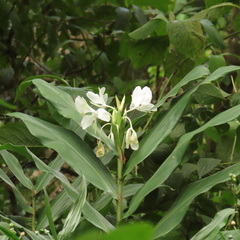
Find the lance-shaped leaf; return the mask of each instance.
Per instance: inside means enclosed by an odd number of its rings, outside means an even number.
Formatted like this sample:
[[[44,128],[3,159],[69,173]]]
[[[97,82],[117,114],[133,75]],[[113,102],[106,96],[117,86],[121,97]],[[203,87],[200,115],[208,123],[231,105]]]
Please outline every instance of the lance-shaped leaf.
[[[51,103],[52,106],[56,109],[59,114],[68,119],[72,119],[73,120],[80,125],[82,119],[82,115],[78,112],[76,108],[73,100],[71,96],[57,87],[50,84],[40,79],[39,79],[32,80],[33,83],[37,88],[42,96]],[[112,142],[100,128],[93,126],[89,126],[86,130],[89,134],[97,138],[101,136],[101,140],[112,150],[116,153],[116,149],[113,143]],[[74,129],[70,129],[73,130],[74,132]]]
[[[25,175],[23,170],[17,158],[12,154],[11,154],[5,150],[1,150],[0,153],[6,163],[11,171],[14,175],[23,185],[24,186],[30,190],[33,190],[34,187],[30,179]]]
[[[36,193],[37,193],[47,186],[54,177],[54,175],[50,173],[52,172],[50,171],[46,172],[44,172],[38,177],[36,181],[35,188]],[[64,163],[65,163],[64,159],[59,155],[47,166],[51,169],[56,170],[54,171],[59,171]]]
[[[156,122],[155,126],[148,132],[140,142],[139,149],[133,152],[130,158],[127,162],[126,169],[124,175],[128,174],[130,172],[134,169],[135,165],[141,162],[149,156],[156,148],[172,131],[176,124],[180,118],[185,108],[189,102],[191,94],[195,92],[201,84],[203,84],[214,81],[224,76],[228,73],[235,71],[240,70],[240,67],[236,66],[229,66],[225,67],[222,67],[218,69],[196,86],[182,96],[175,105],[172,106],[168,111],[160,120]],[[196,74],[200,72],[201,68],[197,68],[192,72],[190,73],[182,80],[183,82],[177,86],[179,87],[183,85],[188,82],[198,78]],[[170,96],[178,90],[174,88]],[[202,76],[206,75],[206,69]],[[163,103],[161,100],[157,106]]]
[[[82,178],[81,185],[79,190],[79,194],[76,201],[75,202],[72,206],[66,218],[62,229],[59,234],[59,239],[66,239],[76,228],[80,222],[81,215],[82,211],[82,209],[86,201],[87,189],[87,184],[84,178]]]
[[[130,216],[137,208],[145,196],[155,189],[161,186],[164,182],[172,173],[181,162],[184,154],[192,138],[197,134],[205,130],[209,127],[223,124],[232,120],[236,118],[240,115],[240,105],[232,108],[226,111],[219,114],[204,125],[194,131],[186,134],[181,137],[177,145],[173,151],[170,155],[158,169],[154,174],[143,186],[135,195],[130,203],[129,208],[124,217]]]
[[[0,178],[11,187],[15,196],[18,201],[19,205],[26,211],[29,213],[32,213],[33,210],[31,206],[28,205],[26,200],[18,189],[8,176],[6,175],[2,169],[0,169]]]
[[[195,235],[190,239],[193,240],[199,240],[216,239],[216,235],[217,235],[221,228],[225,226],[230,215],[232,215],[236,212],[234,211],[236,210],[228,208],[220,211],[216,214],[213,220],[206,226],[202,229]]]
[[[162,219],[155,228],[154,240],[155,239],[165,235],[171,231],[181,222],[191,203],[193,199],[202,193],[206,192],[216,185],[225,181],[230,180],[229,174],[231,173],[239,175],[240,163],[237,163],[217,173],[203,179],[199,181],[189,184],[183,191],[170,210]]]
[[[97,187],[107,192],[110,192],[116,199],[117,195],[117,189],[116,184],[113,178],[107,169],[95,155],[92,150],[82,139],[72,132],[61,127],[33,117],[20,113],[12,113],[10,115],[21,119],[26,125],[31,133],[40,140],[43,145],[49,148],[51,148],[58,152],[66,161],[79,175],[83,175],[86,179],[88,181]]]
[[[106,232],[108,232],[113,229],[114,229],[114,226],[105,218],[94,208],[87,202],[86,202],[82,210],[82,212],[85,218],[94,225],[99,228]]]

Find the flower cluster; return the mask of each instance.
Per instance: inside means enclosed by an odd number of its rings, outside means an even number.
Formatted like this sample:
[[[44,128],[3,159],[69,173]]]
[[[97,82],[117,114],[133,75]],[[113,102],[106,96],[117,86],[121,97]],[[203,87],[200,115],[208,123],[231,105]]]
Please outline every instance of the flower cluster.
[[[127,115],[130,111],[139,110],[137,111],[146,112],[155,111],[154,106],[151,102],[152,98],[152,93],[149,87],[140,88],[142,87],[137,86],[134,90],[131,96],[132,100],[129,109],[124,109],[125,97],[124,97],[121,104],[116,96],[117,108],[108,105],[108,95],[109,94],[105,93],[106,88],[99,88],[99,95],[89,91],[86,95],[90,102],[92,107],[88,104],[85,98],[78,96],[75,100],[75,105],[78,112],[82,114],[81,126],[84,130],[93,124],[99,119],[103,121],[112,125],[111,129],[112,129],[114,124],[118,132],[119,132],[123,122],[129,121],[129,127],[124,135],[124,139],[123,140],[126,148],[132,147],[130,148],[137,151],[139,144],[137,134],[133,128],[132,123],[130,119]],[[104,155],[103,146],[99,140],[97,155],[102,156]],[[110,132],[109,136],[114,142],[119,137],[117,133],[111,130]],[[118,116],[118,120],[116,121],[116,116]],[[107,111],[106,109],[110,110],[111,112]],[[124,132],[125,130],[125,123],[124,125]]]

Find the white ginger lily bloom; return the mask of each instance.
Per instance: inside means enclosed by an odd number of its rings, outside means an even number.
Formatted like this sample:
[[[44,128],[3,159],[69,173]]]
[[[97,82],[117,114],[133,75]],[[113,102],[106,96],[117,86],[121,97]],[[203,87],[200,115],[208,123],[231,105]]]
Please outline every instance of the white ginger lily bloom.
[[[103,107],[107,106],[108,95],[109,94],[105,93],[106,88],[104,87],[100,88],[99,89],[99,94],[96,94],[92,92],[88,91],[86,95],[90,99],[92,103],[98,106],[102,106]]]
[[[151,103],[150,103],[152,99],[152,93],[149,87],[145,86],[142,90],[140,86],[137,86],[134,90],[132,94],[132,101],[130,105],[130,109],[128,110],[135,110],[135,109],[143,112],[147,112],[151,110],[151,111],[155,111],[158,109],[151,109],[155,106]]]
[[[129,128],[126,132],[126,147],[128,150],[129,146],[130,146],[132,150],[137,150],[139,148],[139,144],[137,136],[137,134],[133,128]]]
[[[81,126],[84,130],[94,123],[93,122],[97,120],[97,118],[102,120],[106,122],[109,122],[111,117],[110,113],[105,110],[106,109],[100,108],[96,110],[95,110],[89,106],[85,99],[82,97],[78,96],[75,100],[75,105],[78,111],[79,112],[84,115],[83,116],[81,123]]]

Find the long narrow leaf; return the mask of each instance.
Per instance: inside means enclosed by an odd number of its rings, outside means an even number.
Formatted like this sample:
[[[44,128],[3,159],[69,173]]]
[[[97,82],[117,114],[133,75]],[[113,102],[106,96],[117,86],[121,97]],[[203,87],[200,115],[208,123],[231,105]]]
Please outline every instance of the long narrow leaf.
[[[46,215],[48,219],[49,225],[49,227],[51,231],[53,238],[56,240],[58,239],[56,230],[54,225],[54,221],[53,221],[51,208],[50,203],[46,189],[44,189],[44,195],[45,211]]]
[[[108,232],[113,229],[114,229],[114,226],[108,221],[96,210],[87,202],[86,202],[83,209],[82,208],[82,212],[85,218],[94,225],[99,228],[106,232]]]
[[[0,153],[6,163],[11,171],[20,182],[27,188],[31,190],[33,190],[34,187],[30,179],[26,177],[20,164],[18,160],[14,155],[10,153],[5,150],[1,150]]]
[[[189,102],[192,93],[196,91],[200,85],[206,83],[217,80],[222,77],[231,72],[235,71],[240,70],[240,67],[236,66],[228,66],[226,67],[222,67],[218,69],[209,76],[199,84],[186,93],[180,98],[176,104],[172,106],[169,110],[155,125],[141,141],[139,145],[139,149],[136,151],[134,151],[127,163],[126,168],[124,175],[129,174],[135,166],[137,164],[141,162],[149,156],[164,139],[168,136],[179,120],[184,110]]]
[[[167,99],[176,95],[181,88],[182,87],[192,81],[203,78],[210,74],[209,69],[202,65],[196,67],[191,71],[178,83],[154,106],[158,108],[158,107],[162,106],[162,105]]]
[[[60,115],[64,116],[66,118],[74,120],[76,123],[80,124],[82,117],[80,113],[77,110],[75,106],[74,102],[72,98],[69,94],[50,84],[44,81],[39,79],[36,79],[32,81],[39,91],[43,97],[49,101],[56,109]],[[89,134],[97,138],[101,136],[101,140],[112,150],[116,153],[116,149],[113,143],[100,128],[93,126],[89,126],[86,130]]]
[[[181,221],[187,211],[189,206],[195,197],[196,197],[200,194],[205,192],[209,190],[214,186],[225,181],[230,180],[229,174],[232,173],[239,176],[240,170],[240,163],[237,163],[217,173],[212,175],[201,180],[190,184],[186,187],[180,196],[176,201],[171,209],[156,226],[155,229],[154,239],[165,235],[175,228]]]
[[[43,172],[43,174],[37,178],[36,184],[35,185],[35,189],[36,193],[37,193],[47,186],[53,178],[55,176],[49,172]],[[64,163],[65,163],[64,159],[59,155],[47,166],[52,169],[56,171],[59,171]]]
[[[216,239],[216,235],[217,235],[221,228],[225,226],[230,215],[232,215],[236,212],[235,211],[234,209],[228,209],[230,208],[219,211],[218,213],[217,213],[211,223],[210,223],[199,231],[199,232],[192,237],[191,240],[212,240]]]
[[[28,149],[27,150],[28,154],[29,152],[29,157],[34,161],[37,166],[39,170],[49,173],[50,173],[58,179],[60,180],[66,190],[66,191],[71,199],[74,201],[78,195],[78,193],[71,185],[66,177],[60,172],[53,169],[48,166],[36,156]]]
[[[11,186],[12,189],[15,196],[18,201],[18,202],[23,209],[29,213],[32,213],[32,207],[28,205],[26,200],[18,189],[8,176],[6,175],[2,169],[0,169],[0,178],[10,186]]]
[[[87,190],[87,186],[86,182],[84,178],[82,178],[81,186],[79,190],[79,195],[75,203],[74,203],[65,220],[62,231],[59,234],[60,240],[63,239],[64,239],[70,235],[76,228],[80,222],[81,215],[82,211],[82,209],[86,201]]]
[[[137,208],[145,196],[155,189],[161,186],[163,183],[171,174],[181,162],[184,154],[192,138],[197,134],[205,130],[209,127],[219,125],[230,121],[236,118],[240,115],[240,105],[239,105],[219,114],[208,122],[199,128],[193,131],[182,136],[179,141],[177,145],[173,151],[170,155],[158,169],[154,174],[143,186],[136,194],[133,198],[131,202],[128,210],[124,216],[127,217],[131,215]]]
[[[74,200],[72,200],[69,198],[69,194],[67,193],[65,189],[64,189],[50,202],[51,208],[53,221],[55,221],[60,217],[67,211],[69,210],[71,206],[77,199],[78,195],[74,195]],[[48,225],[48,220],[46,215],[44,211],[43,210],[40,214],[40,215],[37,222],[38,222],[37,228],[38,230],[46,228]],[[82,178],[83,177],[79,177],[73,182],[72,186],[76,189],[75,190],[79,192],[81,186]]]
[[[30,131],[34,136],[38,137],[44,146],[51,148],[57,151],[67,162],[79,175],[84,175],[87,181],[88,181],[97,187],[105,191],[110,192],[117,199],[117,189],[116,184],[113,178],[107,169],[95,155],[88,145],[79,137],[74,133],[59,126],[54,125],[45,121],[20,113],[12,113],[10,115],[21,119],[26,125]]]
[[[13,240],[21,240],[21,239],[17,237],[17,236],[7,229],[1,226],[0,225],[0,230],[8,237]]]
[[[27,228],[24,227],[11,219],[4,216],[5,215],[0,214],[0,217],[8,222],[10,222],[14,224],[14,226],[22,230],[28,234],[31,238],[33,240],[49,240],[52,239],[48,236],[44,236],[38,235],[33,232]]]

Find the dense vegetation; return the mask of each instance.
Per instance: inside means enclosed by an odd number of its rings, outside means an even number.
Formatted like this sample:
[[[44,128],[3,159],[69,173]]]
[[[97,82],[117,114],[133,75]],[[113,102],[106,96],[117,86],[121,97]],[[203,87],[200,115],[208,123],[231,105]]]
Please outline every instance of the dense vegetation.
[[[240,167],[240,8],[239,0],[226,1],[222,0],[104,0],[45,0],[0,0],[0,165],[0,239],[28,240],[67,239],[82,240],[86,239],[113,240],[122,239],[141,240],[160,239],[169,240],[240,239],[239,193]]]

